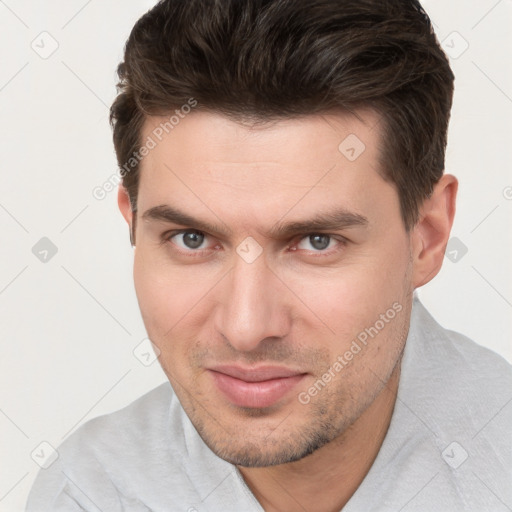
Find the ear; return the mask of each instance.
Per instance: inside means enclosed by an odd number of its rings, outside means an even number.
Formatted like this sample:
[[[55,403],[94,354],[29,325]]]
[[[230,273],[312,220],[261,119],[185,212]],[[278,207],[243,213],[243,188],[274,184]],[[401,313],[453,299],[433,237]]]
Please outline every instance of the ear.
[[[443,262],[446,247],[452,226],[455,213],[455,207],[458,182],[454,176],[447,174],[442,177],[434,187],[432,195],[424,201],[420,209],[418,221],[412,230],[411,238],[413,262],[413,287],[417,288],[427,283],[438,274]]]
[[[129,226],[130,234],[130,241],[133,247],[135,244],[135,236],[134,227],[135,229],[132,207],[131,209],[131,204],[127,190],[121,185],[119,185],[118,192],[118,205],[121,213]]]

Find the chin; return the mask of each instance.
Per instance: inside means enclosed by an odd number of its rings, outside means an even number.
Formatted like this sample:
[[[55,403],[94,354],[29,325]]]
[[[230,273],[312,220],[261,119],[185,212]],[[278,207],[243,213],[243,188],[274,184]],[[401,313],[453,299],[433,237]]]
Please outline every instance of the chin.
[[[250,440],[247,431],[235,441],[231,438],[220,439],[220,436],[206,434],[203,430],[196,427],[201,438],[217,456],[234,465],[245,467],[264,467],[273,466],[295,462],[310,455],[330,442],[337,437],[338,433],[330,429],[317,424],[315,432],[310,428],[300,432],[289,432],[285,435],[278,438],[272,430],[267,436],[257,435],[257,439]]]

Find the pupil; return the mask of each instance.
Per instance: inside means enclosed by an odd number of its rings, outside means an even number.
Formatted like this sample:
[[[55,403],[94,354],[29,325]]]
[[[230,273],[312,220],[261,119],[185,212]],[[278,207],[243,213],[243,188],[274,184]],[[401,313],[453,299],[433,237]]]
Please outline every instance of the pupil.
[[[183,239],[186,246],[190,248],[198,248],[202,243],[204,239],[204,235],[201,234],[196,232],[188,232],[184,234]]]
[[[312,246],[316,249],[320,250],[324,249],[329,246],[330,239],[329,235],[318,234],[316,235],[311,235],[310,238],[310,242]]]

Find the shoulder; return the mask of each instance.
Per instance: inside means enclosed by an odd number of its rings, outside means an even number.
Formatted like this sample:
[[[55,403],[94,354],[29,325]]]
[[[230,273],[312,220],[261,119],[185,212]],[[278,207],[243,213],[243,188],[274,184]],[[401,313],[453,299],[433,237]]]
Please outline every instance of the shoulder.
[[[170,383],[166,382],[135,400],[125,407],[117,411],[91,419],[77,429],[59,448],[59,454],[63,462],[80,460],[84,461],[88,459],[117,474],[127,474],[129,470],[126,465],[133,461],[147,461],[153,457],[161,457],[165,454],[157,455],[164,444],[171,448],[171,441],[179,444],[179,438],[172,439],[171,427],[169,423],[169,413],[174,394]]]
[[[441,327],[422,304],[416,299],[414,306],[414,322],[411,322],[411,342],[415,344],[414,351],[417,359],[424,358],[426,362],[435,363],[440,371],[444,373],[444,381],[464,382],[477,389],[481,382],[485,381],[485,387],[479,390],[484,391],[490,387],[498,386],[502,393],[511,389],[503,389],[503,383],[512,383],[512,365],[497,353],[477,343],[463,334]],[[429,368],[430,373],[436,374],[435,368]]]
[[[451,446],[462,446],[469,462],[464,464],[464,469],[471,468],[479,474],[488,474],[506,490],[505,481],[512,472],[512,453],[510,449],[510,432],[512,428],[512,366],[500,355],[459,333],[441,327],[419,302],[415,307],[415,320],[411,324],[411,345],[408,357],[409,364],[403,396],[405,401],[413,406],[427,427],[426,436],[433,435],[441,453],[448,447],[448,454],[452,452]],[[460,467],[456,472],[461,476],[464,472]]]
[[[500,355],[490,349],[479,344],[464,335],[454,331],[448,330],[444,330],[445,335],[453,357],[463,365],[477,378],[479,373],[481,377],[485,377],[491,381],[506,379],[508,380],[512,379],[512,365]]]
[[[152,440],[158,440],[160,436],[166,429],[166,423],[168,419],[170,406],[173,395],[173,391],[170,384],[166,382],[138,398],[125,407],[114,412],[91,419],[78,428],[60,447],[64,450],[69,450],[73,445],[85,443],[104,448],[114,448],[120,445],[126,450],[126,442],[133,438],[144,444]]]
[[[58,510],[89,510],[91,500],[104,510],[120,511],[133,494],[133,489],[138,485],[148,485],[164,466],[170,474],[179,471],[179,463],[172,451],[172,433],[169,428],[169,412],[173,395],[172,386],[167,382],[152,390],[118,411],[91,419],[81,426],[57,448],[58,459],[49,467],[39,471],[28,498],[27,511]],[[174,439],[175,444],[179,444],[179,439]],[[153,485],[153,491],[159,490]]]
[[[410,510],[496,510],[496,495],[503,502],[512,502],[512,488],[509,483],[512,472],[512,452],[510,448],[510,433],[512,429],[512,367],[504,358],[461,334],[444,328],[438,324],[418,299],[414,300],[409,332],[404,351],[397,400],[389,428],[376,460],[365,480],[351,500],[347,510],[398,510],[411,500]],[[382,478],[382,474],[393,475],[389,478]]]

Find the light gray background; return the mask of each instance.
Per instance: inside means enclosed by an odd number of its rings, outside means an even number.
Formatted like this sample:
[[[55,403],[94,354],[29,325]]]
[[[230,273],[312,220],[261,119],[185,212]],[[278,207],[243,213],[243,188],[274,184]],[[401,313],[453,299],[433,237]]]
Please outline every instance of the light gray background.
[[[49,450],[39,443],[46,441],[55,447],[82,423],[95,416],[120,408],[166,379],[156,362],[146,367],[132,353],[145,337],[132,282],[132,256],[127,227],[117,209],[115,189],[102,202],[94,198],[91,190],[107,181],[117,170],[108,122],[108,108],[115,95],[115,69],[132,25],[155,2],[148,0],[59,0],[40,2],[25,0],[0,0],[1,65],[0,70],[0,226],[1,238],[0,297],[1,356],[0,361],[0,512],[21,511],[38,468],[36,455]],[[482,0],[478,2],[431,0],[424,3],[451,58],[456,84],[446,169],[460,179],[458,211],[452,235],[460,240],[455,262],[446,259],[439,277],[419,291],[419,296],[442,325],[468,335],[512,361],[511,335],[512,281],[511,215],[512,211],[511,140],[512,129],[511,0]],[[56,255],[42,263],[31,250],[42,237],[48,237],[59,250]],[[59,44],[57,50],[46,59],[39,55],[52,49],[53,39]],[[460,242],[468,249],[462,257]]]

